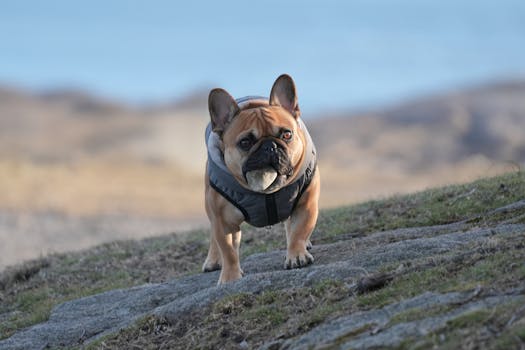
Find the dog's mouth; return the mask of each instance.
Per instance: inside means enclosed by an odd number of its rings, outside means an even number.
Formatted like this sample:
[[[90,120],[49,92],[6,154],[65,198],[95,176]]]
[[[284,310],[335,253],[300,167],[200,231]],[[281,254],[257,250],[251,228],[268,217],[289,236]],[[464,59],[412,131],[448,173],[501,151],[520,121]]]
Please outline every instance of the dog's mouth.
[[[293,175],[293,168],[283,147],[271,139],[269,139],[261,143],[261,145],[253,153],[243,166],[243,174],[247,184],[250,189],[256,192],[269,193],[275,192],[285,185],[289,177]]]
[[[267,190],[274,183],[278,176],[277,172],[274,168],[270,167],[249,171],[245,174],[245,178],[249,187],[254,191],[259,192],[263,192]]]
[[[265,168],[249,171],[245,173],[245,178],[249,188],[253,191],[257,192],[266,193],[271,193],[276,191],[282,187],[286,182],[290,175],[282,175],[277,172],[273,167],[265,167]]]

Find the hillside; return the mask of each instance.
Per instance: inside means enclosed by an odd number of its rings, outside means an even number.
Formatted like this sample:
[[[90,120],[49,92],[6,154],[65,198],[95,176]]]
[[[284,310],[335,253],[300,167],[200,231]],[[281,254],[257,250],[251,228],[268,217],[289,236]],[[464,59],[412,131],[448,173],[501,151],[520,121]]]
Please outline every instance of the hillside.
[[[520,171],[503,176],[401,196],[323,211],[313,236],[315,264],[306,269],[282,270],[284,239],[283,227],[255,230],[246,226],[241,253],[245,276],[239,281],[217,288],[217,273],[198,273],[206,252],[206,232],[198,231],[143,240],[115,242],[82,252],[53,255],[8,269],[0,277],[0,349],[83,347],[92,349],[151,348],[307,349],[315,346],[325,348],[457,348],[518,349],[525,341],[525,248],[525,175]]]

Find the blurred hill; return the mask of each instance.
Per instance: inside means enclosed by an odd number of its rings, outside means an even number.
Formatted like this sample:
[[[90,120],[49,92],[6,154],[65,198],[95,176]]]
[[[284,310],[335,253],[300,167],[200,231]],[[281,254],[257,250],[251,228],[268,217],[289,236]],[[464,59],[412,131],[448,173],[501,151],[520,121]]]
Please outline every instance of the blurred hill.
[[[455,163],[478,153],[494,160],[503,159],[525,160],[525,82],[510,82],[488,85],[474,89],[420,99],[382,110],[355,115],[342,115],[338,117],[326,118],[320,123],[313,123],[312,127],[317,136],[319,147],[333,152],[335,147],[342,146],[362,150],[372,150],[391,159],[402,158],[408,168],[420,168],[437,163]],[[351,162],[352,158],[347,154],[344,161]],[[394,142],[389,143],[385,134],[390,134],[389,139]],[[338,142],[334,146],[334,138]],[[349,139],[353,140],[350,145]]]
[[[462,182],[519,168],[525,161],[525,81],[510,81],[490,84],[438,95],[415,99],[398,105],[363,113],[342,113],[309,122],[309,127],[316,141],[325,170],[322,175],[329,204],[342,204],[332,195],[343,193],[349,198],[365,199],[369,196],[389,194],[416,190],[430,186]],[[340,186],[345,178],[348,186]],[[336,174],[337,179],[325,181]]]
[[[71,250],[118,238],[135,238],[191,225],[206,225],[203,207],[203,174],[206,155],[203,134],[208,120],[207,91],[196,91],[184,98],[161,105],[132,106],[73,90],[34,93],[3,86],[0,90],[0,224],[0,239],[6,242],[0,266],[55,249]],[[304,117],[318,148],[322,178],[321,207],[329,207],[451,183],[460,183],[520,168],[525,161],[525,81],[508,81],[419,98],[392,106],[361,112],[344,112]],[[50,236],[61,231],[60,248],[51,244]],[[24,239],[24,245],[18,245],[13,232]],[[40,224],[51,219],[59,224]],[[64,222],[64,230],[56,228]],[[84,237],[80,246],[78,236]]]
[[[206,106],[190,103],[194,97],[189,97],[169,105],[151,107],[140,109],[95,97],[81,91],[54,91],[36,95],[13,89],[0,88],[0,156],[4,158],[21,158],[37,162],[73,162],[90,158],[134,159],[155,162],[173,162],[194,168],[202,168],[204,148],[202,142],[203,129],[207,121],[207,110]],[[190,152],[183,146],[189,142],[197,147]]]

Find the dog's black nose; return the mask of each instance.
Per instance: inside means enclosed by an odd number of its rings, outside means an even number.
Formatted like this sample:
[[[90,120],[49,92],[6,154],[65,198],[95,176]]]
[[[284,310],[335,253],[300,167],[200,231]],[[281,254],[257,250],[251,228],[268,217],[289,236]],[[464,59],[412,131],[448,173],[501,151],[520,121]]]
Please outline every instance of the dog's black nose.
[[[263,143],[262,148],[265,152],[272,153],[276,152],[278,146],[277,143],[271,140],[268,140]]]

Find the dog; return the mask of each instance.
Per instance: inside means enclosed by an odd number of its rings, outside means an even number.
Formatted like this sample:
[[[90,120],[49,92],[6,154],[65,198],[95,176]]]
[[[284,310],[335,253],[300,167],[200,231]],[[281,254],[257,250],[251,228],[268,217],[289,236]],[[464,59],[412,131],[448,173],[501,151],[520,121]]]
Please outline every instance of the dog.
[[[239,260],[239,250],[241,239],[240,224],[246,222],[257,227],[269,226],[285,221],[287,250],[284,267],[288,269],[304,267],[313,263],[314,259],[308,250],[311,248],[310,238],[318,217],[318,202],[320,191],[320,178],[315,147],[300,115],[295,83],[289,75],[283,74],[277,78],[272,87],[269,98],[250,96],[236,100],[225,90],[218,88],[211,90],[208,100],[209,111],[211,120],[206,129],[206,141],[208,152],[205,181],[205,209],[211,225],[210,245],[202,270],[207,272],[221,269],[218,285],[237,280],[243,275]]]

